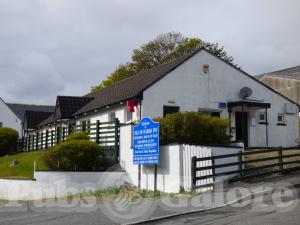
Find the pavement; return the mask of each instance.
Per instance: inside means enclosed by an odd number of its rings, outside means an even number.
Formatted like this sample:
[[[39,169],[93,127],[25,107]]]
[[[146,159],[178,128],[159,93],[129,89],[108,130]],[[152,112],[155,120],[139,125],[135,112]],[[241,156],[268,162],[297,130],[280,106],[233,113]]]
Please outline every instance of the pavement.
[[[102,201],[100,202],[90,198],[84,199],[50,200],[46,201],[22,202],[4,202],[0,204],[0,225],[24,225],[29,224],[48,225],[79,224],[89,225],[140,224],[248,224],[299,224],[300,219],[299,210],[299,196],[300,174],[294,174],[252,183],[244,183],[240,182],[224,186],[220,184],[216,186],[216,191],[188,197],[184,196],[176,198],[148,199],[137,198],[133,201],[124,200],[123,196],[113,201]],[[283,222],[284,217],[289,223]],[[271,218],[279,218],[274,221]]]

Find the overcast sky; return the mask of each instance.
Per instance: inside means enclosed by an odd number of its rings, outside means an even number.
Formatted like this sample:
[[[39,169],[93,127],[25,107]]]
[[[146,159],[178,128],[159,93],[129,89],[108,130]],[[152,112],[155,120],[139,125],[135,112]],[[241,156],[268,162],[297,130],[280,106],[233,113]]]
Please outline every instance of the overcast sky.
[[[57,95],[82,95],[88,92],[91,86],[97,84],[118,65],[129,60],[133,49],[154,38],[161,33],[172,31],[182,32],[185,36],[197,37],[224,45],[227,52],[235,58],[235,63],[239,64],[246,72],[255,75],[293,66],[300,65],[300,0],[164,0],[25,0],[0,0],[0,97],[9,102],[16,102],[46,104],[54,104]]]

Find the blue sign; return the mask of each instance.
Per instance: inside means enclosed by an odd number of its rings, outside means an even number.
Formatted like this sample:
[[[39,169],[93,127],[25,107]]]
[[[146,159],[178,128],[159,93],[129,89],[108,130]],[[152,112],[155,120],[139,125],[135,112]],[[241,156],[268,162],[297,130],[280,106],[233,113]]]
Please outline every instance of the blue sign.
[[[133,142],[134,146],[133,151],[134,151],[133,156],[133,164],[159,164],[159,122],[154,122],[149,118],[143,118],[140,122],[139,124],[134,127]]]

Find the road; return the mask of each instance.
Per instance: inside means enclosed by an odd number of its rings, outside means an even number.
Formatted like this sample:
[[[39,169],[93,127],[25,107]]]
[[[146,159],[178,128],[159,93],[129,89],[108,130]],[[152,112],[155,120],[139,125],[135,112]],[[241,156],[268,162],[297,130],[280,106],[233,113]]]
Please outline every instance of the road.
[[[298,199],[284,198],[282,202],[286,203],[290,202],[291,204],[288,208],[276,206],[277,198],[268,196],[264,197],[263,201],[258,200],[255,204],[251,204],[247,206],[243,207],[234,207],[230,206],[204,212],[175,217],[174,218],[157,221],[150,223],[143,223],[149,225],[183,225],[181,224],[190,225],[257,225],[300,225],[300,211],[299,188],[298,191]]]
[[[113,212],[106,210],[111,208],[102,202],[98,202],[92,208],[78,207],[64,207],[60,204],[54,207],[48,206],[43,208],[43,202],[38,202],[24,203],[19,206],[0,204],[0,225],[66,225],[112,225],[124,223],[131,220],[133,215],[142,215],[139,217],[135,217],[133,221],[139,220],[145,218],[148,214],[152,216],[160,216],[168,214],[167,209],[161,207],[158,202],[146,205],[147,201],[143,200],[143,202],[130,213],[126,213],[121,216],[125,219],[117,220]],[[191,214],[153,222],[146,224],[171,225],[179,225],[183,224],[190,225],[209,225],[207,224],[220,225],[230,224],[235,225],[283,225],[296,225],[300,224],[300,218],[299,189],[296,189],[296,195],[281,197],[268,195],[263,198],[259,198],[246,204],[248,202],[241,202],[234,205],[204,212]],[[117,206],[115,201],[114,203],[115,208],[125,203],[121,200]],[[290,205],[291,206],[282,208],[282,204]]]

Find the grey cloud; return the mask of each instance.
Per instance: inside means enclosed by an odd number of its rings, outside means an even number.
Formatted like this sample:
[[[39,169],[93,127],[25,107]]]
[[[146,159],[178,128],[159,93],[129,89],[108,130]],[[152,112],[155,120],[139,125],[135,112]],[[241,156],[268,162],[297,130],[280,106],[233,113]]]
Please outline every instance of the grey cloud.
[[[155,0],[150,1],[142,0],[113,0],[109,1],[87,0],[0,0],[0,96],[6,100],[18,102],[26,102],[53,103],[57,94],[74,95],[82,95],[89,91],[90,86],[97,84],[119,64],[130,60],[130,56],[133,49],[150,40],[160,33],[170,31],[179,31],[188,36],[195,36],[224,45],[227,52],[235,57],[235,61],[245,70],[252,74],[257,74],[300,64],[299,56],[300,16],[298,12],[300,5],[299,0],[213,0],[171,0],[167,1]]]

